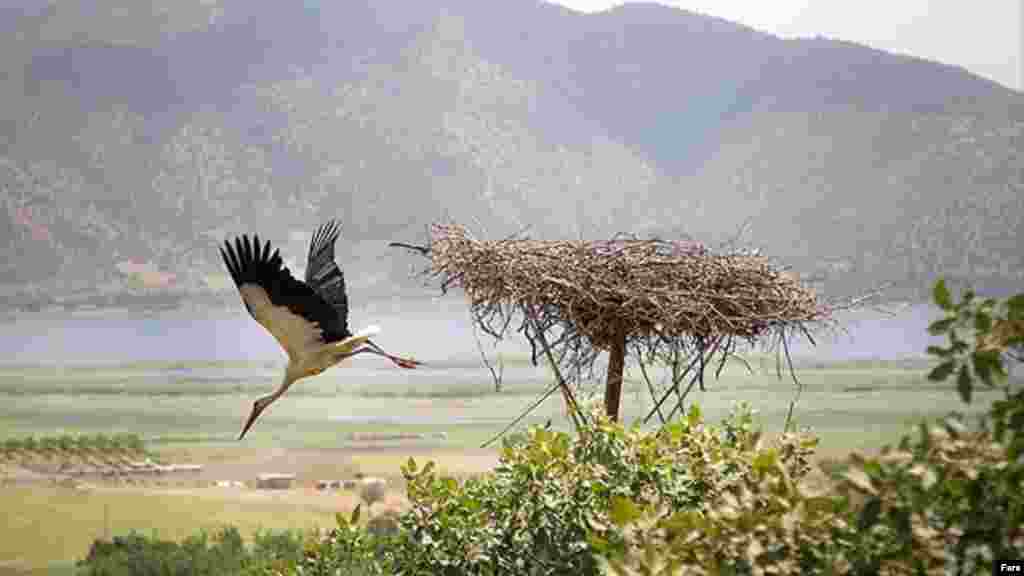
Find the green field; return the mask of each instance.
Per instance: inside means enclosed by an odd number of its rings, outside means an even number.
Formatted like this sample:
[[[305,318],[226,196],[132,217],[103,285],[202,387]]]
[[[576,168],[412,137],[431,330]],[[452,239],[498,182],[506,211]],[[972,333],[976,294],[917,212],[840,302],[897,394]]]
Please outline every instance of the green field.
[[[182,365],[132,365],[120,367],[2,367],[0,375],[0,437],[68,433],[124,432],[137,434],[158,446],[183,442],[232,443],[254,399],[274,389],[278,366],[213,363],[192,368],[213,369],[226,375],[221,381],[160,378],[153,376]],[[549,381],[542,369],[523,369],[517,380],[506,378],[503,393],[497,394],[482,367],[478,381],[443,384],[443,371],[472,368],[453,364],[435,370],[422,385],[413,377],[366,386],[348,382],[343,368],[299,383],[263,415],[246,439],[244,446],[323,447],[344,446],[354,432],[446,432],[445,446],[475,446],[499,430],[546,389]],[[891,437],[920,417],[938,416],[963,408],[950,384],[929,383],[924,376],[930,366],[927,360],[798,365],[796,375],[804,387],[794,414],[801,425],[810,426],[823,437],[823,446],[830,451],[870,446]],[[713,421],[726,413],[738,400],[751,402],[767,430],[780,429],[796,389],[786,370],[779,381],[772,361],[754,362],[755,375],[738,366],[728,366],[717,382],[710,374],[704,392],[694,389],[688,400],[698,402]],[[627,423],[647,414],[653,405],[638,372],[628,374],[621,407]],[[559,394],[553,394],[525,422],[542,423],[551,418],[556,425],[567,426]],[[982,390],[971,409],[983,410],[995,392]]]
[[[95,538],[127,533],[132,530],[169,539],[179,540],[196,533],[201,528],[212,532],[226,524],[236,525],[245,536],[266,528],[308,530],[316,527],[329,528],[335,523],[333,513],[277,502],[241,502],[172,494],[146,494],[139,492],[102,492],[84,493],[48,487],[8,487],[0,490],[0,506],[5,512],[6,533],[0,541],[0,562],[23,563],[38,568],[49,567],[43,561],[51,551],[86,550]],[[71,558],[50,559],[59,561],[56,569],[63,568]]]
[[[88,433],[134,433],[148,440],[150,450],[169,453],[192,449],[229,451],[277,448],[337,448],[352,444],[352,432],[446,432],[447,439],[426,441],[450,451],[476,446],[493,435],[545,390],[548,380],[543,369],[533,369],[520,358],[511,360],[504,393],[496,394],[485,370],[472,362],[443,364],[424,378],[395,376],[393,380],[359,384],[341,368],[299,384],[265,414],[241,444],[234,440],[254,398],[275,386],[279,366],[262,364],[151,364],[114,367],[5,367],[0,370],[0,437]],[[5,563],[18,559],[40,569],[47,564],[42,559],[66,562],[85,552],[89,541],[104,532],[121,533],[133,528],[181,538],[200,526],[231,522],[248,534],[257,527],[300,528],[329,523],[333,516],[327,512],[270,502],[242,503],[181,496],[108,491],[81,494],[50,487],[0,488],[0,505],[9,519],[0,542],[0,575]],[[927,360],[833,364],[802,363],[796,373],[804,388],[794,414],[799,424],[812,427],[822,440],[820,454],[836,458],[854,449],[872,449],[896,440],[899,433],[922,417],[935,417],[964,408],[949,384],[937,385],[924,379],[930,365]],[[761,422],[768,431],[780,430],[796,388],[786,372],[779,381],[772,361],[754,358],[754,375],[737,366],[728,366],[718,381],[710,377],[705,392],[693,391],[689,400],[699,402],[710,421],[725,415],[736,402],[747,401],[758,410]],[[403,450],[381,443],[381,451],[352,452],[352,460],[367,472],[396,474]],[[638,373],[628,374],[622,401],[627,423],[650,411],[651,402]],[[552,395],[525,422],[540,424],[551,418],[557,427],[568,429],[559,394]],[[997,393],[982,390],[970,411],[982,412]],[[480,375],[474,382],[465,378],[476,366]],[[451,374],[454,384],[444,385],[445,374]],[[75,542],[70,548],[55,545],[60,542]],[[457,462],[444,467],[456,473]]]

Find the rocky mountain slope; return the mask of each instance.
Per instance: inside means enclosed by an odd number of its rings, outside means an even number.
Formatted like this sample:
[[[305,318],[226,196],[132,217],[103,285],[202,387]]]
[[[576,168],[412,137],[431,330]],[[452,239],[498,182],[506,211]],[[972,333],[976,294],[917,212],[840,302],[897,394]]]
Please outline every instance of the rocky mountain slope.
[[[0,82],[5,96],[0,111],[1,291],[8,302],[33,302],[45,296],[112,302],[124,294],[210,295],[225,290],[215,245],[227,235],[250,230],[281,244],[297,268],[312,226],[330,216],[343,220],[346,242],[338,251],[352,282],[382,295],[423,292],[408,276],[408,259],[384,246],[390,239],[416,240],[430,221],[451,217],[493,237],[527,226],[538,237],[606,236],[621,230],[647,234],[686,234],[716,243],[749,221],[749,240],[808,274],[825,277],[824,290],[835,295],[893,280],[892,297],[916,297],[936,274],[980,278],[983,290],[1005,291],[1021,283],[1021,159],[1017,153],[1024,117],[1022,95],[956,68],[828,39],[783,40],[726,21],[652,4],[631,4],[599,14],[579,14],[555,5],[522,0],[493,4],[466,0],[269,4],[235,0],[121,5],[107,0],[68,4],[21,0],[0,6]]]

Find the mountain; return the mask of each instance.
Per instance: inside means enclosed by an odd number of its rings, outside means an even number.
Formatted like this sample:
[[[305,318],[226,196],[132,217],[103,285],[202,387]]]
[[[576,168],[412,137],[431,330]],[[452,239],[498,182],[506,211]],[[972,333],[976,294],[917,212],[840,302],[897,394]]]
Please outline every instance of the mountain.
[[[723,20],[654,4],[630,4],[592,15],[529,0],[484,3],[469,0],[254,3],[246,0],[116,3],[111,0],[65,3],[22,0],[0,6],[0,80],[5,98],[0,108],[0,246],[8,256],[0,273],[0,292],[19,301],[43,296],[167,292],[196,296],[224,289],[215,244],[231,233],[258,232],[298,259],[314,224],[330,216],[341,217],[346,243],[339,248],[353,290],[381,295],[423,292],[408,276],[408,258],[385,247],[386,240],[422,238],[424,224],[449,217],[494,238],[528,226],[535,237],[601,237],[620,231],[724,240],[748,222],[748,241],[823,282],[822,289],[833,296],[892,281],[891,297],[917,298],[937,274],[980,281],[982,290],[1002,292],[1021,283],[1022,162],[1017,152],[1024,123],[1024,96],[961,69],[825,38],[785,40]],[[171,287],[142,288],[124,273],[140,262],[174,276]]]

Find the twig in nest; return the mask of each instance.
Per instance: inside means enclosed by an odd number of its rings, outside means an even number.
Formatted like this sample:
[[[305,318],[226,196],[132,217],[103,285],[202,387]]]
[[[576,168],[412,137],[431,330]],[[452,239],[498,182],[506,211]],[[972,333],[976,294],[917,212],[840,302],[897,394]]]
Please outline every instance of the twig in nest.
[[[640,368],[642,376],[647,385],[648,390],[651,396],[652,401],[656,401],[656,393],[646,369],[646,364],[643,359],[641,351],[639,350],[639,346],[637,346],[637,350],[638,364]],[[657,406],[655,409],[662,424],[667,423],[661,411],[660,406]]]
[[[572,420],[577,430],[581,430],[585,420],[585,416],[580,409],[558,367],[558,363],[555,360],[543,332],[538,328],[534,319],[536,315],[534,311],[524,309],[524,313],[529,315],[530,320],[533,322],[535,332],[534,335],[540,341],[548,361],[554,373],[558,386],[561,390]]]
[[[734,353],[735,347],[736,346],[734,337],[730,336],[726,338],[727,342],[726,345],[721,351],[719,365],[716,370],[715,377],[718,380],[729,358],[734,358],[741,362],[747,369],[750,374],[754,374],[753,370],[749,363],[742,357]]]
[[[684,407],[683,400],[692,390],[697,381],[697,374],[695,373],[692,377],[685,391],[680,396],[680,400],[669,414],[668,419],[670,420],[674,417],[676,413],[683,414],[685,409]]]
[[[476,324],[473,324],[473,332],[474,338],[483,363],[492,376],[494,384],[494,389],[496,393],[500,393],[502,389],[504,366],[499,357],[497,370],[488,359],[484,351],[482,343],[479,336]]]
[[[497,434],[482,444],[480,448],[486,448],[495,441],[500,438],[520,422],[535,409],[552,395],[559,388],[559,384],[555,384],[530,405],[511,422],[507,425]]]
[[[681,403],[682,399],[686,397],[694,385],[697,381],[696,374],[690,383],[686,391],[682,393],[679,392],[679,383],[687,376],[697,363],[701,361],[704,356],[704,349],[696,349],[697,357],[692,359],[680,376],[679,374],[678,381],[673,375],[673,386],[668,390],[664,394],[654,407],[643,420],[645,424],[649,421],[655,410],[659,409],[664,402],[673,391],[678,395]],[[723,337],[716,338],[716,340],[710,352],[706,356],[710,358],[715,352]],[[670,421],[676,410],[674,409],[668,417]]]
[[[797,388],[796,396],[791,400],[784,425],[784,432],[788,432],[790,427],[791,422],[794,409],[802,394],[803,386],[801,382],[797,379],[788,346],[788,342],[785,336],[784,329],[780,329],[780,334],[787,361],[790,374]]]
[[[391,242],[387,245],[390,247],[396,247],[405,248],[419,253],[422,255],[426,256],[430,254],[430,248],[426,246],[422,246],[409,244],[400,242]]]

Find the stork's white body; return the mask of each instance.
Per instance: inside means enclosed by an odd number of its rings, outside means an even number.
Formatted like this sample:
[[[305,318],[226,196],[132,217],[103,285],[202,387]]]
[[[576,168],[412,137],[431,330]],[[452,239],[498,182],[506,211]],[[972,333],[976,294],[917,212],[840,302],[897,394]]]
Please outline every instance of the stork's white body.
[[[273,305],[263,287],[253,284],[245,284],[239,288],[239,292],[250,310],[253,317],[270,332],[289,356],[287,371],[295,374],[297,379],[307,375],[318,374],[347,357],[359,346],[368,342],[369,338],[380,333],[380,328],[376,325],[365,328],[356,334],[339,342],[324,343],[322,329],[316,324],[282,306]]]

